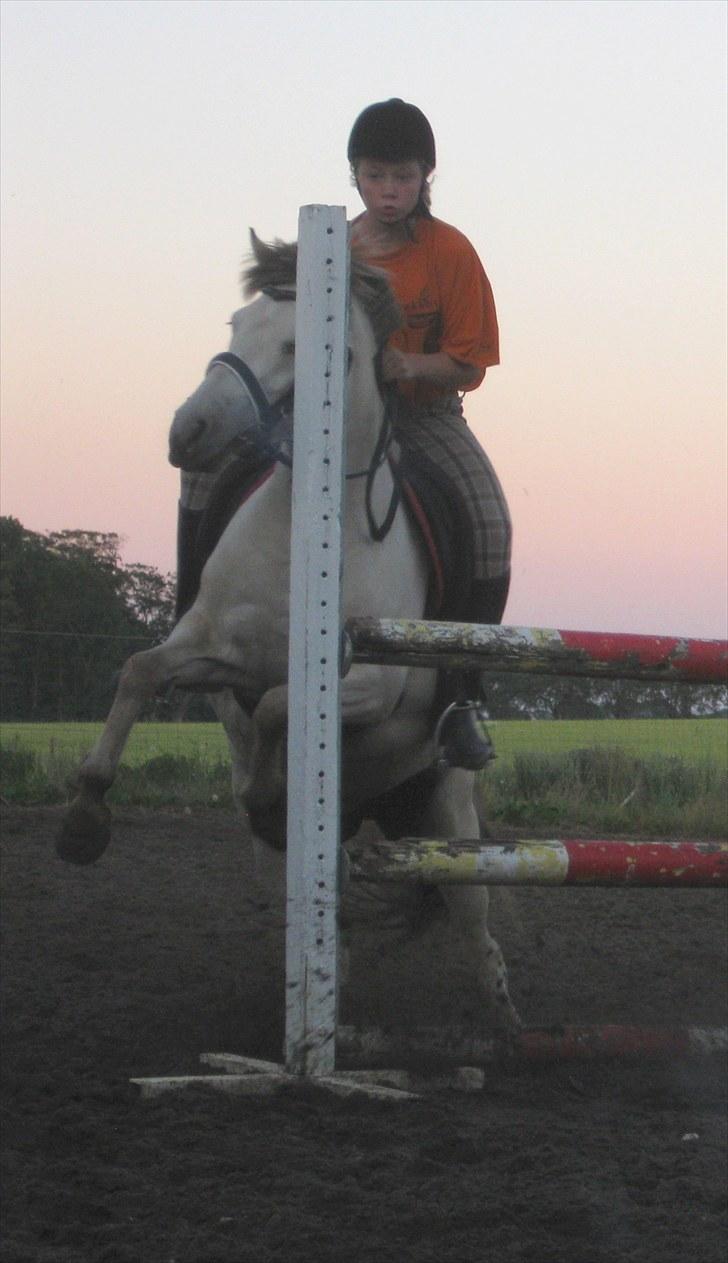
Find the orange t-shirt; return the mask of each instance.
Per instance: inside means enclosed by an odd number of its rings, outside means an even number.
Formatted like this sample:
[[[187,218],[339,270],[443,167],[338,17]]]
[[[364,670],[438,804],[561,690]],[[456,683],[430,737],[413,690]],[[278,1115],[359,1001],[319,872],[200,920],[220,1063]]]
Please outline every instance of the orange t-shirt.
[[[455,360],[480,370],[478,375],[464,390],[474,390],[482,383],[486,368],[499,363],[499,340],[497,318],[491,286],[474,247],[458,229],[440,220],[421,217],[415,221],[414,238],[394,253],[364,260],[388,273],[396,297],[405,314],[406,326],[391,336],[390,345],[405,352],[420,353],[445,352]],[[399,391],[414,403],[430,401],[453,390],[421,382],[399,382]]]

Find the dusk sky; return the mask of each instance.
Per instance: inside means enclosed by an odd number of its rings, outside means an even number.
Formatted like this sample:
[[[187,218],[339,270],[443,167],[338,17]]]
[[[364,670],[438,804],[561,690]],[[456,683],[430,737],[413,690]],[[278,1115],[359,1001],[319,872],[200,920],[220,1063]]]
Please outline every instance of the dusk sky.
[[[726,364],[726,6],[722,0],[362,0],[203,0],[3,0],[2,510],[36,531],[76,528],[119,533],[125,559],[174,570],[178,476],[165,459],[172,412],[196,386],[212,353],[227,347],[229,315],[241,302],[238,278],[252,225],[263,239],[295,237],[299,205],[322,202],[361,209],[347,172],[346,142],[353,119],[366,104],[395,95],[420,105],[432,123],[439,147],[433,213],[464,231],[478,250],[493,286],[500,320],[502,363],[468,401],[467,416],[502,477],[514,520],[514,578],[505,621],[520,624],[717,637],[726,635],[727,539]]]

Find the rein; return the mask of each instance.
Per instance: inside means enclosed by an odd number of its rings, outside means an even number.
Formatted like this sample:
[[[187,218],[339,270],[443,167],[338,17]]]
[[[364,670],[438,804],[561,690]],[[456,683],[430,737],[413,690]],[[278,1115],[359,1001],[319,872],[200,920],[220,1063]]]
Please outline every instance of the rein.
[[[275,403],[270,403],[255,373],[243,359],[231,352],[226,351],[215,355],[209,362],[206,373],[218,364],[225,367],[235,375],[247,392],[255,409],[263,452],[288,468],[292,468],[292,458],[283,448],[283,443],[292,433],[290,424],[294,394],[293,387]],[[366,477],[365,504],[368,525],[371,537],[378,542],[385,538],[392,526],[401,498],[401,483],[396,465],[390,459],[390,467],[393,479],[393,491],[387,511],[382,521],[377,524],[372,507],[372,493],[376,474],[389,458],[394,437],[393,422],[398,408],[395,390],[387,390],[381,378],[381,350],[379,350],[375,365],[378,386],[385,396],[384,414],[370,463],[367,468],[344,475],[347,481]],[[295,301],[296,290],[266,287],[261,292],[275,301]],[[275,430],[284,424],[287,432],[276,441],[273,437]]]

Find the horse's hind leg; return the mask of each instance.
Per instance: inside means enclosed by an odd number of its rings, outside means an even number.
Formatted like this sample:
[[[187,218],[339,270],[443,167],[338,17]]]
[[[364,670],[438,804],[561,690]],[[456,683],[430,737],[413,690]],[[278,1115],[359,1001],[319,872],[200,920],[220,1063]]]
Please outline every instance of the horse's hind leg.
[[[472,955],[478,988],[492,1024],[499,1034],[512,1038],[520,1029],[521,1023],[510,997],[505,963],[500,947],[488,930],[489,891],[485,886],[458,885],[443,885],[440,890],[452,921]],[[480,825],[474,801],[474,773],[459,769],[448,769],[443,772],[430,801],[420,832],[431,831],[429,835],[442,838],[480,838]]]
[[[114,702],[101,735],[81,766],[77,777],[78,793],[69,806],[56,841],[56,850],[61,859],[79,864],[89,864],[99,858],[110,842],[110,812],[103,800],[114,779],[129,733],[144,705],[154,694],[169,674],[170,663],[166,645],[131,656],[123,668]]]

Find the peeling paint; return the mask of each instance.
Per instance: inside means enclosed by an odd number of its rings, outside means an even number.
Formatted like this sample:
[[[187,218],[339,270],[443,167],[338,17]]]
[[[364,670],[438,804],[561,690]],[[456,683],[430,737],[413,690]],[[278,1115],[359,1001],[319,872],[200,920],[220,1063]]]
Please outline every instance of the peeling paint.
[[[696,683],[725,683],[728,679],[728,641],[709,641],[615,633],[607,634],[539,628],[492,626],[407,619],[359,619],[348,622],[347,636],[355,661],[427,666],[477,666],[483,670],[638,679],[668,682],[686,680]]]
[[[352,879],[375,881],[420,881],[447,884],[617,886],[639,886],[728,887],[728,843],[672,842],[642,843],[631,840],[541,840],[495,841],[405,838],[393,843],[375,843],[349,849]]]

